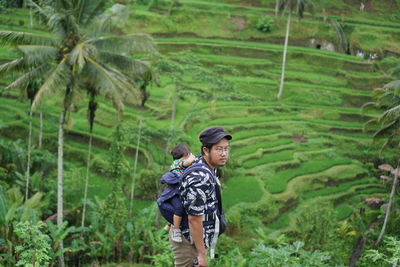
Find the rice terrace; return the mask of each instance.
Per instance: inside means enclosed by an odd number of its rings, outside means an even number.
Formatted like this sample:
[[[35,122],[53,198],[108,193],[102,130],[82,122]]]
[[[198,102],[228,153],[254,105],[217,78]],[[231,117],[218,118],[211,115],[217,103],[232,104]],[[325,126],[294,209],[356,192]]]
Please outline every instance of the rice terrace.
[[[0,266],[165,267],[174,266],[259,267],[318,267],[323,266],[400,267],[400,193],[399,189],[400,99],[400,0],[41,0],[0,0]],[[193,217],[201,217],[201,238],[208,216],[193,216],[186,207],[191,245],[198,255],[189,265],[178,265],[166,230],[170,227],[155,202],[165,188],[159,179],[171,169],[171,152],[177,144],[186,144],[193,154],[213,168],[210,159],[214,146],[219,140],[229,141],[229,147],[217,148],[215,155],[229,156],[215,173],[221,183],[221,198],[213,199],[222,204],[227,222],[226,230],[217,240],[214,258],[212,247],[208,247],[207,266],[203,262]],[[199,136],[206,128],[222,126],[224,136],[207,146]],[[212,220],[219,221],[222,215],[216,212]],[[179,181],[179,193],[185,185]]]

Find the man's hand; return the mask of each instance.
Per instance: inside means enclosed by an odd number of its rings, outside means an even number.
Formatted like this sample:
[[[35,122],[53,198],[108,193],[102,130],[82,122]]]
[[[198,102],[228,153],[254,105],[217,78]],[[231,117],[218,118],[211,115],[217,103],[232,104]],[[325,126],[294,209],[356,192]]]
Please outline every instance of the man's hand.
[[[203,237],[203,229],[202,216],[198,216],[190,215],[188,216],[190,233],[194,241],[195,246],[198,252],[198,257],[199,265],[197,266],[207,266],[207,262],[206,255],[207,251],[204,244]]]
[[[207,265],[207,259],[205,254],[199,254],[198,257],[199,265],[197,266],[202,267],[208,266]]]
[[[195,157],[191,152],[185,159],[184,163],[183,164],[184,167],[188,167],[189,166],[194,162],[195,158]]]

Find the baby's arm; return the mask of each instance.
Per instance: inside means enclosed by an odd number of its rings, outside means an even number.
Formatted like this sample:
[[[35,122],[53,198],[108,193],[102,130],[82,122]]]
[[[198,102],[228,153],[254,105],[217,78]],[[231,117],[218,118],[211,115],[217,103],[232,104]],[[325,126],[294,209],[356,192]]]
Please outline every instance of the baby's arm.
[[[184,167],[188,167],[189,166],[194,162],[195,158],[196,157],[192,154],[191,154],[184,160],[183,165]]]

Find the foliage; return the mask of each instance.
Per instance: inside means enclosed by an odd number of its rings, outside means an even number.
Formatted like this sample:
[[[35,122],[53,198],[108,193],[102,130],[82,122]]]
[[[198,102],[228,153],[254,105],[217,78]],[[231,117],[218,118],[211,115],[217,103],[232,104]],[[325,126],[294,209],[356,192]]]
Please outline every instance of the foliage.
[[[335,218],[333,212],[333,208],[326,202],[317,201],[319,202],[304,208],[296,218],[296,225],[298,226],[298,230],[301,236],[305,243],[307,248],[314,250],[318,249],[324,246],[330,239],[330,235],[336,226],[335,222]]]
[[[110,168],[109,173],[110,177],[116,180],[117,182],[116,183],[120,182],[120,178],[121,180],[123,173],[125,176],[128,171],[127,168],[127,164],[124,159],[123,154],[126,148],[125,142],[126,140],[126,136],[122,130],[121,131],[121,126],[119,123],[115,129],[115,130],[112,137],[112,141],[110,149]]]
[[[257,30],[261,31],[262,32],[270,32],[272,30],[274,23],[274,22],[272,18],[268,16],[263,16],[258,19],[256,26]]]
[[[158,170],[157,166],[151,164],[150,168],[146,169],[142,169],[139,173],[137,178],[136,183],[138,186],[137,194],[136,192],[135,194],[138,198],[143,199],[154,200],[156,197],[157,188],[162,172]]]
[[[21,245],[18,245],[14,248],[19,255],[19,259],[16,264],[16,266],[35,267],[48,266],[50,262],[51,257],[49,255],[51,249],[50,244],[50,240],[49,236],[43,233],[40,229],[44,227],[44,223],[40,221],[36,223],[27,221],[23,222],[20,222],[15,225],[14,231],[21,241]]]
[[[378,264],[374,266],[387,266],[387,264],[394,266],[400,262],[400,241],[398,238],[391,236],[386,236],[384,239],[384,244],[381,248],[377,249],[372,249],[368,250],[364,256],[364,260],[366,261],[370,260],[376,264]]]
[[[241,253],[240,249],[236,247],[228,252],[227,254],[220,255],[218,258],[213,261],[212,262],[213,266],[227,267],[231,266],[240,267],[244,267],[248,266],[248,261],[245,256]]]
[[[369,129],[373,125],[379,125],[379,129],[374,133],[373,137],[375,141],[382,138],[385,140],[381,148],[382,151],[386,147],[391,144],[398,144],[400,136],[398,131],[400,127],[400,80],[396,80],[386,84],[381,88],[374,89],[374,95],[375,101],[364,104],[364,109],[371,107],[374,107],[379,110],[383,110],[383,113],[381,115],[370,120],[365,124],[365,129]]]
[[[6,7],[7,1],[5,0],[0,0],[0,11],[3,11]]]
[[[324,266],[329,267],[333,265],[328,264],[331,258],[329,253],[316,251],[312,252],[303,249],[305,243],[297,241],[292,244],[285,244],[282,246],[277,248],[269,247],[264,244],[260,244],[252,250],[251,254],[251,258],[248,266],[260,266],[283,267],[322,267]]]

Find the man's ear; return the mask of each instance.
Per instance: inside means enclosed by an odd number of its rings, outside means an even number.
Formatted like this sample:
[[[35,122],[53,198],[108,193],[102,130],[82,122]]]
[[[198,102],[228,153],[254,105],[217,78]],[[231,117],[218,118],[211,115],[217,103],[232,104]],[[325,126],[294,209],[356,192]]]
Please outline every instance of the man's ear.
[[[203,149],[203,151],[204,155],[208,156],[209,152],[209,149],[206,147],[201,148]]]

